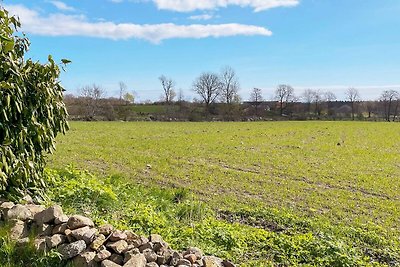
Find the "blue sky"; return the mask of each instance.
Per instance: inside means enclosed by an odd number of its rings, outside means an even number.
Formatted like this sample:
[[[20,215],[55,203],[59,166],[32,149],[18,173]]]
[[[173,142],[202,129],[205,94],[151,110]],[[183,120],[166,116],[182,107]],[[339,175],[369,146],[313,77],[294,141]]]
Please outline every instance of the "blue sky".
[[[23,24],[22,30],[26,32],[32,43],[28,57],[44,62],[50,53],[58,60],[66,58],[72,61],[61,79],[68,92],[77,94],[79,87],[94,83],[101,85],[109,96],[117,95],[119,81],[127,83],[129,91],[136,91],[137,101],[158,100],[162,94],[158,77],[163,74],[176,80],[176,89],[182,89],[187,99],[191,99],[195,96],[191,89],[193,80],[203,71],[219,72],[222,67],[229,65],[237,72],[241,86],[240,94],[244,100],[248,99],[253,87],[262,88],[264,98],[271,99],[276,86],[283,83],[292,85],[299,96],[305,88],[329,90],[335,93],[339,99],[344,98],[344,92],[349,86],[358,88],[363,99],[376,99],[384,89],[400,89],[400,0],[175,0],[78,0],[62,1],[40,0],[3,0],[0,4],[19,16]]]

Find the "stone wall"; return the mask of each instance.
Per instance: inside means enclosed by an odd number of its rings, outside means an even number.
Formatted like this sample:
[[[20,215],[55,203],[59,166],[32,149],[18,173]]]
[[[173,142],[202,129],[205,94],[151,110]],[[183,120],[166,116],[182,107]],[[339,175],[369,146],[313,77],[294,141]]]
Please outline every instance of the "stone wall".
[[[28,236],[34,236],[33,244],[38,251],[48,251],[56,248],[65,260],[71,260],[74,266],[107,267],[172,267],[235,267],[232,263],[213,256],[205,256],[199,248],[192,247],[182,252],[171,249],[160,235],[153,234],[148,237],[140,236],[131,231],[122,231],[114,229],[112,225],[104,225],[97,228],[91,219],[80,215],[67,216],[63,212],[61,207],[57,205],[47,208],[40,205],[28,204],[23,205],[0,201],[0,220],[2,224],[8,224],[10,228],[10,237],[15,240],[21,246],[27,245],[30,241]]]

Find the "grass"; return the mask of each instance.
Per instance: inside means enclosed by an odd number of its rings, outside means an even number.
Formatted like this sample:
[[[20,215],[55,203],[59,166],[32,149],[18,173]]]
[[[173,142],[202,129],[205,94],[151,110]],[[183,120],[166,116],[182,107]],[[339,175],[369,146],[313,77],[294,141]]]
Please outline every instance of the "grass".
[[[400,262],[399,228],[400,184],[400,125],[388,123],[338,122],[199,123],[170,123],[74,122],[66,136],[59,136],[56,154],[49,158],[49,167],[63,170],[68,163],[76,168],[88,170],[102,179],[89,179],[104,183],[100,186],[93,184],[76,195],[88,193],[87,199],[93,199],[91,189],[104,186],[107,197],[105,202],[72,202],[71,198],[60,198],[61,193],[53,194],[52,200],[60,202],[68,208],[92,213],[100,221],[120,222],[121,227],[132,227],[141,232],[161,232],[176,248],[196,243],[210,253],[231,258],[245,266],[291,265],[346,266],[382,264],[395,265]],[[70,181],[74,186],[67,187],[63,182],[56,187],[71,193],[78,187],[82,174],[71,170],[51,174],[61,181]],[[112,203],[107,211],[107,203]]]

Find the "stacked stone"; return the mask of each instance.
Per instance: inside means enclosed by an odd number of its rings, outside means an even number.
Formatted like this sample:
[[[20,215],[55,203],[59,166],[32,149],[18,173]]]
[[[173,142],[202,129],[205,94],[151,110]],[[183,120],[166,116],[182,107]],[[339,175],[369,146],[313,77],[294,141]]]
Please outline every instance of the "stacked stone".
[[[131,231],[124,231],[116,230],[110,225],[104,225],[96,229],[93,222],[90,218],[79,215],[68,216],[64,214],[61,207],[57,205],[47,208],[40,205],[30,204],[23,205],[0,201],[0,220],[10,225],[10,237],[17,241],[17,245],[24,246],[29,242],[29,236],[35,235],[34,244],[37,251],[47,251],[53,249],[57,249],[64,259],[73,261],[73,265],[79,267],[153,267],[235,267],[232,263],[213,256],[204,256],[200,249],[192,247],[183,252],[179,252],[170,248],[160,235],[153,234],[148,237],[140,236]]]

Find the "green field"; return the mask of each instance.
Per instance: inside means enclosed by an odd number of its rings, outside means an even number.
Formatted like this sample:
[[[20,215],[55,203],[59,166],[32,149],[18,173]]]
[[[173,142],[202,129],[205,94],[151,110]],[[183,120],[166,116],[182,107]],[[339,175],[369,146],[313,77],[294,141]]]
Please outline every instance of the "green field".
[[[312,122],[206,123],[112,122],[72,122],[70,131],[64,136],[58,136],[56,153],[48,159],[48,167],[61,170],[71,163],[75,168],[88,170],[100,177],[117,177],[125,183],[150,188],[170,190],[184,189],[203,202],[213,211],[216,220],[238,227],[242,226],[257,231],[261,229],[267,234],[274,233],[275,242],[281,238],[283,243],[290,239],[291,243],[277,252],[270,246],[256,248],[260,251],[245,254],[252,246],[238,248],[230,247],[223,254],[245,264],[241,266],[290,265],[326,265],[325,256],[318,253],[329,253],[329,247],[305,259],[290,259],[298,250],[313,251],[309,246],[320,246],[319,241],[331,240],[339,249],[336,253],[351,257],[348,266],[365,265],[376,263],[394,266],[400,263],[400,124],[389,123],[341,122]],[[300,239],[311,234],[317,243],[305,244]],[[330,261],[329,265],[346,266],[341,261]],[[292,241],[293,236],[299,237],[298,241]],[[179,239],[171,242],[179,245]]]

